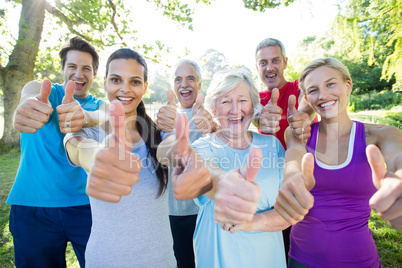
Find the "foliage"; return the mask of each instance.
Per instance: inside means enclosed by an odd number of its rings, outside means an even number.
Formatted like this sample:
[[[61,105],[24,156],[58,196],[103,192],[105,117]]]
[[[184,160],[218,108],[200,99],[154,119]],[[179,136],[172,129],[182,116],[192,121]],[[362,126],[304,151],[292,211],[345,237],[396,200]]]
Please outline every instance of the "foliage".
[[[402,130],[402,106],[396,106],[389,110],[384,110],[362,111],[354,113],[350,112],[349,113],[350,117],[354,120],[356,120],[368,123],[394,126]]]
[[[338,58],[348,67],[352,76],[356,93],[361,93],[365,91],[373,91],[390,90],[397,79],[401,79],[402,67],[402,49],[400,40],[402,33],[402,24],[401,20],[402,14],[402,2],[391,0],[378,1],[362,0],[349,0],[339,4],[339,13],[332,26],[323,37],[312,36],[306,37],[300,44],[296,59],[300,62],[307,62],[315,58],[329,56]],[[296,71],[301,70],[297,66]]]
[[[380,92],[375,92],[375,91],[360,95],[352,95],[350,101],[350,111],[376,110],[381,110],[379,109],[389,110],[395,106],[402,105],[402,93],[384,90]]]
[[[252,9],[252,10],[257,11],[263,12],[267,9],[274,8],[276,8],[282,5],[285,6],[287,6],[294,2],[294,0],[243,0],[245,8]]]

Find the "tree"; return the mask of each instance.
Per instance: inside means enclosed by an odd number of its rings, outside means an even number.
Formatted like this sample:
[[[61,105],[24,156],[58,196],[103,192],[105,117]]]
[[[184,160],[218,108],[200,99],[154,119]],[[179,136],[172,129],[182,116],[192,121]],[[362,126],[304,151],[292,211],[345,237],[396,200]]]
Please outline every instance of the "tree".
[[[26,83],[34,78],[34,70],[39,51],[39,45],[41,41],[44,23],[54,22],[54,26],[60,29],[66,29],[69,33],[83,37],[99,48],[119,44],[123,46],[128,46],[137,50],[150,59],[158,61],[160,55],[157,51],[168,50],[159,40],[154,44],[147,44],[137,45],[136,40],[136,32],[131,20],[129,4],[136,5],[129,1],[119,0],[90,0],[86,1],[72,0],[55,0],[53,6],[49,0],[9,0],[22,7],[19,23],[18,37],[9,53],[0,49],[0,84],[4,97],[4,133],[0,145],[13,146],[19,146],[19,137],[18,132],[12,128],[12,117],[20,98],[22,88]],[[190,8],[189,4],[183,3],[179,0],[145,0],[149,2],[154,3],[157,9],[164,15],[183,26],[187,26],[190,30],[194,8]],[[288,5],[295,0],[271,0],[249,1],[244,0],[245,7],[260,11],[281,5]],[[39,67],[46,67],[46,53],[40,53],[43,61],[41,66],[39,59]],[[5,10],[0,10],[0,28],[2,28],[2,20],[6,19]],[[192,0],[196,4],[202,3],[208,5],[214,0]],[[36,75],[46,76],[51,74],[39,70]],[[3,58],[7,53],[7,61]]]

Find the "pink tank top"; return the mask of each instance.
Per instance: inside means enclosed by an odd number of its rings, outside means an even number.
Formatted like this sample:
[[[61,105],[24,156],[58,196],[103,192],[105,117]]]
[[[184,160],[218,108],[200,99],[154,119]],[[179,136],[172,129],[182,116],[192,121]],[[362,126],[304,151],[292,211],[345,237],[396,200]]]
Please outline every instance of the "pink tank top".
[[[370,230],[368,225],[371,209],[369,205],[369,200],[376,190],[372,182],[372,173],[366,157],[365,150],[366,146],[364,124],[354,121],[349,141],[348,154],[346,161],[340,165],[332,166],[322,163],[315,157],[314,175],[316,183],[311,192],[315,199],[313,207],[306,216],[304,220],[292,227],[291,232],[289,256],[294,259],[310,267],[332,267],[337,268],[342,267],[381,267],[377,250]],[[312,124],[311,136],[306,145],[306,150],[315,156],[315,152],[318,135],[319,123]]]

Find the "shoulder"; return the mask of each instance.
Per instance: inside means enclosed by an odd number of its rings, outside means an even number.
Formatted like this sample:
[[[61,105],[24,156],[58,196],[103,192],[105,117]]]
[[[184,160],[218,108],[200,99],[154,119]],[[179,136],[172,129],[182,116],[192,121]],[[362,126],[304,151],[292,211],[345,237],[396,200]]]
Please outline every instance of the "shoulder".
[[[253,140],[252,144],[255,146],[262,148],[267,148],[276,149],[276,151],[280,151],[284,150],[282,145],[278,138],[272,135],[266,135],[254,132],[253,133]]]
[[[364,125],[366,141],[367,145],[370,144],[374,144],[378,145],[383,141],[388,140],[392,140],[396,139],[402,141],[402,131],[399,129],[393,126],[382,125],[367,123],[363,123]]]
[[[300,90],[298,84],[298,80],[294,80],[296,81],[291,81],[287,82],[286,87],[287,85],[287,90],[290,94],[294,94],[298,95],[300,92]]]

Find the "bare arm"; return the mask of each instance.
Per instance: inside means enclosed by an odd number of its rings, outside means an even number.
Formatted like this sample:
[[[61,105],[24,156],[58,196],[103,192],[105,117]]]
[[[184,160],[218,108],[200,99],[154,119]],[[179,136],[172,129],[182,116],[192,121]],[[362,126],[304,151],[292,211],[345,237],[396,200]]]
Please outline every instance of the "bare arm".
[[[255,215],[252,221],[248,223],[236,225],[225,224],[221,224],[222,229],[229,231],[233,233],[240,230],[248,232],[254,231],[271,232],[281,231],[290,226],[275,210],[270,210]]]
[[[83,168],[88,172],[91,172],[92,167],[95,161],[96,154],[101,150],[101,145],[97,141],[90,139],[83,138],[78,136],[79,137],[74,137],[68,140],[66,144],[66,151],[69,158],[72,163]]]

